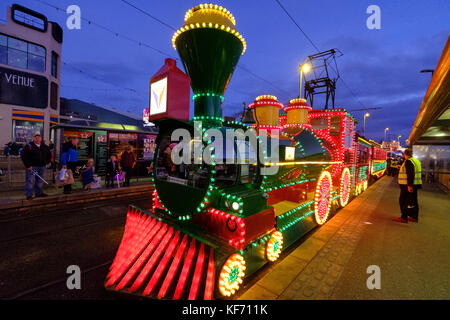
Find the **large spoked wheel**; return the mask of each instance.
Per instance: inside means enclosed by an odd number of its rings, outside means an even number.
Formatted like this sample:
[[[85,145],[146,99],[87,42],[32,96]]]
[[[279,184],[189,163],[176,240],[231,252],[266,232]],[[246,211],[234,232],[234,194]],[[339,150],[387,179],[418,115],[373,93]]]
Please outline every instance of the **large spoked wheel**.
[[[340,196],[340,203],[341,207],[345,207],[348,203],[350,196],[351,181],[350,174],[350,170],[347,168],[345,168],[342,173],[340,183],[340,190],[339,188]]]
[[[228,257],[223,266],[220,272],[218,282],[218,286],[220,293],[224,296],[228,297],[234,294],[239,288],[243,281],[245,274],[246,264],[243,256],[237,253],[235,253]]]
[[[314,208],[315,212],[315,219],[317,224],[321,225],[325,223],[328,217],[330,211],[331,203],[332,179],[330,173],[327,171],[323,171],[318,181],[315,194],[315,204]]]
[[[271,234],[270,238],[267,243],[266,248],[266,256],[267,260],[272,262],[277,260],[279,257],[282,250],[283,240],[283,234],[279,231],[275,231]]]

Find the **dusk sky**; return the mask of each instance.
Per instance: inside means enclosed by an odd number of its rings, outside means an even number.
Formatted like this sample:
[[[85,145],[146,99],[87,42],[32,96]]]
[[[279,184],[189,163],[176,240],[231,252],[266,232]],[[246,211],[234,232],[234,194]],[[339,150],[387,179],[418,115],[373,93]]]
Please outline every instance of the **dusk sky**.
[[[384,0],[319,0],[313,1],[279,0],[321,51],[337,48],[345,55],[336,59],[341,76],[353,93],[339,79],[336,94],[336,106],[350,110],[377,107],[382,109],[368,111],[372,114],[366,124],[366,137],[377,139],[384,137],[384,127],[390,127],[391,138],[401,135],[402,144],[408,136],[431,78],[431,73],[419,73],[423,69],[435,69],[450,32],[450,1],[446,0]],[[142,115],[143,108],[148,106],[149,79],[163,64],[166,57],[178,58],[177,52],[172,48],[171,41],[174,30],[119,0],[79,0],[75,1],[57,0],[2,1],[0,19],[6,19],[6,5],[18,3],[46,15],[49,20],[58,22],[64,28],[64,37],[62,61],[68,64],[62,67],[61,96],[82,100]],[[274,0],[231,0],[212,2],[226,7],[235,16],[237,29],[246,39],[247,51],[241,58],[231,81],[226,93],[223,107],[224,115],[231,115],[242,110],[242,102],[250,103],[259,94],[275,94],[283,104],[298,96],[298,65],[317,51]],[[183,24],[185,12],[195,5],[208,2],[181,0],[151,1],[127,0],[177,30]],[[79,5],[83,19],[92,20],[92,24],[82,21],[81,30],[68,30],[66,24],[67,14],[51,7],[43,2],[65,9],[72,4]],[[367,7],[374,4],[381,8],[381,30],[370,30],[366,27]],[[363,111],[353,113],[360,122],[358,129],[362,132]],[[117,36],[93,24],[98,24],[116,32]],[[126,38],[139,41],[146,45],[139,46]],[[315,109],[322,107],[319,98],[314,104]],[[160,52],[144,46],[152,46]],[[81,73],[70,66],[86,72]],[[183,69],[179,60],[177,65]]]

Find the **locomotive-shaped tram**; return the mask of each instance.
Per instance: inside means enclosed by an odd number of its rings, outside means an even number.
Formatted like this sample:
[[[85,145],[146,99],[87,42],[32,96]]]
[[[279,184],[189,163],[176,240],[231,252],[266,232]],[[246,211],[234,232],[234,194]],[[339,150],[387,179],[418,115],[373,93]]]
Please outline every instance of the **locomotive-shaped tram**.
[[[130,205],[122,240],[105,282],[106,289],[161,299],[209,299],[233,296],[239,289],[244,279],[266,264],[278,260],[281,252],[314,228],[325,223],[338,208],[346,206],[351,199],[366,190],[368,185],[383,175],[386,168],[386,152],[378,143],[355,136],[356,120],[344,109],[315,110],[309,107],[304,99],[292,99],[286,107],[271,95],[260,95],[250,106],[256,124],[248,126],[237,121],[226,122],[222,117],[223,95],[240,56],[246,49],[245,39],[236,31],[234,17],[228,10],[216,5],[206,4],[194,7],[186,13],[184,25],[174,35],[172,41],[180,56],[191,82],[195,103],[195,117],[190,121],[174,118],[162,118],[154,122],[160,127],[153,165],[153,179],[155,188],[151,213]],[[171,150],[180,140],[172,141],[173,131],[181,127],[194,135],[200,122],[203,131],[209,129],[242,131],[254,130],[258,137],[263,130],[268,132],[267,140],[276,139],[278,144],[276,160],[268,154],[260,161],[262,144],[246,145],[248,159],[237,163],[195,163],[176,165],[170,162]],[[224,145],[230,143],[236,148],[236,141],[224,138]],[[268,174],[271,167],[276,167],[275,173]]]

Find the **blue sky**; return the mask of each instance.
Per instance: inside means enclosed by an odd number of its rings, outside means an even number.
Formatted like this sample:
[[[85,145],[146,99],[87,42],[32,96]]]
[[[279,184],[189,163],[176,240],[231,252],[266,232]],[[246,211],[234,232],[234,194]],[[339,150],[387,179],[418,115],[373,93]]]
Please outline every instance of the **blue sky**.
[[[389,126],[392,136],[402,135],[403,142],[408,136],[432,75],[418,72],[423,69],[435,68],[450,31],[450,2],[446,0],[424,0],[416,1],[400,0],[372,1],[358,0],[319,0],[313,1],[279,0],[321,51],[337,47],[344,55],[337,59],[338,67],[345,82],[354,94],[356,99],[341,81],[337,83],[336,106],[351,109],[359,109],[363,107],[378,107],[382,109],[370,111],[371,117],[367,119],[366,130],[367,136],[376,139],[384,137],[384,128]],[[75,0],[41,0],[64,9],[73,3],[81,7],[81,16],[118,33],[118,37],[84,21],[81,30],[68,30],[65,23],[68,15],[36,0],[2,1],[0,18],[6,19],[6,5],[18,3],[44,14],[51,20],[59,23],[64,28],[63,61],[103,81],[99,81],[68,66],[63,66],[61,97],[74,98],[139,114],[148,104],[148,85],[150,77],[161,67],[167,55],[178,57],[171,45],[173,30],[161,24],[119,0]],[[258,94],[275,94],[283,104],[298,95],[298,65],[309,55],[317,52],[282,10],[274,0],[231,0],[215,2],[231,11],[235,17],[237,29],[247,40],[247,50],[238,64],[271,83],[269,84],[237,67],[226,93],[223,108],[225,116],[241,111],[243,101],[250,104]],[[127,0],[173,27],[178,28],[182,25],[185,12],[191,7],[204,2],[183,0],[148,1],[140,0]],[[381,8],[381,30],[370,30],[366,27],[367,7],[374,4]],[[164,54],[128,41],[124,37],[135,39],[160,50]],[[362,120],[364,112],[354,112],[355,118]],[[321,100],[317,99],[313,108],[320,108]],[[362,131],[362,124],[357,127]]]

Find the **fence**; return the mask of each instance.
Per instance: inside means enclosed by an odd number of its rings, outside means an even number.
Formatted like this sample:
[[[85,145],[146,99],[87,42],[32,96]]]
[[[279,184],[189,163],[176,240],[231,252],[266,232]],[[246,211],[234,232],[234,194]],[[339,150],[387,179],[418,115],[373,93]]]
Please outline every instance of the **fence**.
[[[16,190],[23,189],[25,184],[26,171],[20,156],[16,156],[12,155],[8,156],[0,155],[0,191],[9,190]],[[56,186],[55,182],[57,171],[50,167],[46,171],[43,178],[48,182],[50,186]],[[147,181],[151,182],[151,178],[147,175],[138,175],[132,177],[131,181],[141,182]],[[56,163],[54,167],[59,168],[59,163]],[[104,176],[102,179],[104,180]]]
[[[0,156],[0,190],[7,190],[23,188],[24,186],[26,174],[24,166],[19,156]],[[43,178],[49,183],[54,183],[54,178],[55,178],[53,170],[51,168],[46,170]]]

